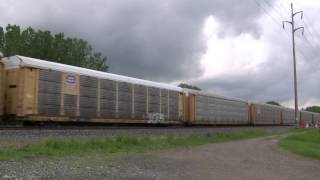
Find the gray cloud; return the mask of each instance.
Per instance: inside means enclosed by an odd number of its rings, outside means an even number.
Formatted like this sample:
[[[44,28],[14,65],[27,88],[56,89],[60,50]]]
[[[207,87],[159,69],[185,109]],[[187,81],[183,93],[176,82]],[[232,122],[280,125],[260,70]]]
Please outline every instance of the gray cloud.
[[[0,24],[14,23],[21,24],[26,26],[30,25],[38,28],[52,30],[56,32],[62,31],[71,36],[81,37],[88,40],[98,50],[108,56],[111,68],[110,72],[159,81],[168,81],[181,80],[199,76],[203,71],[199,64],[200,56],[206,51],[206,46],[202,31],[203,25],[207,16],[214,15],[225,28],[220,34],[221,36],[234,35],[241,33],[248,32],[257,36],[260,30],[254,19],[261,14],[252,0],[247,0],[240,3],[235,0],[218,0],[214,1],[210,0],[203,0],[199,1],[189,0],[177,0],[173,1],[169,0],[158,1],[142,0],[123,0],[119,1],[115,0],[79,1],[65,1],[61,0],[55,1],[39,1],[31,0],[29,1],[10,1],[2,2],[0,6],[0,11],[4,14],[11,14],[0,19]]]

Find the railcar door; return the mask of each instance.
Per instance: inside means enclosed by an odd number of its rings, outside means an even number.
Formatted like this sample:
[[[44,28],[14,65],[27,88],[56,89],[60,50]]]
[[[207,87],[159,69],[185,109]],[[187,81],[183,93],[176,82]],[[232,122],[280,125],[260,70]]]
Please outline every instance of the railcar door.
[[[6,87],[5,98],[5,114],[12,115],[17,113],[18,95],[18,87],[17,87],[19,79],[19,69],[15,69],[13,70],[9,70],[5,72],[7,73],[6,75],[7,79],[5,89]]]
[[[195,121],[195,95],[190,94],[188,100],[189,98],[189,107],[188,105],[189,111],[189,123],[193,123],[191,122]]]
[[[184,95],[183,100],[183,106],[184,116],[184,120],[186,123],[190,123],[195,120],[195,95],[191,94],[186,94],[188,95]]]

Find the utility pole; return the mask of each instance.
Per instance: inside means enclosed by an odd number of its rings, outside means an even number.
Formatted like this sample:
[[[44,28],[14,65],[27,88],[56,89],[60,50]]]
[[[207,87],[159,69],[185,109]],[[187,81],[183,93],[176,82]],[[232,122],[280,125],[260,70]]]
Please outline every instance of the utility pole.
[[[295,28],[294,18],[296,14],[301,14],[301,20],[303,16],[303,11],[294,12],[293,8],[293,4],[291,2],[291,21],[284,21],[282,22],[283,26],[283,30],[285,27],[285,23],[287,23],[291,25],[292,35],[292,44],[293,56],[294,74],[294,87],[295,105],[295,116],[296,126],[298,129],[299,125],[299,114],[298,103],[297,86],[297,80],[296,63],[295,46],[295,32],[300,29],[302,30],[302,36],[304,33],[304,27],[299,27]]]

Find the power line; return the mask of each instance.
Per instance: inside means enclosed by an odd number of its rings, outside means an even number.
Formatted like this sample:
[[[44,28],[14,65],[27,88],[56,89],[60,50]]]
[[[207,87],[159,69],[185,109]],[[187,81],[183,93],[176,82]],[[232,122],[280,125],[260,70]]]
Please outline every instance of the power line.
[[[277,27],[281,27],[281,23],[268,12],[257,0],[254,0],[254,1],[260,9],[262,9],[267,16],[271,18],[270,19],[274,21],[274,22],[280,26]]]
[[[310,34],[306,36],[303,36],[305,41],[304,41],[309,47],[310,45],[311,50],[310,53],[311,53],[313,57],[317,57],[317,53],[316,50],[317,44],[313,42],[315,41],[310,41],[310,39],[306,37],[309,36],[310,36],[311,39],[315,40],[319,40],[320,38],[320,37],[317,31],[314,31],[308,20],[308,18],[309,17],[305,16],[304,17],[305,20],[303,22],[305,23],[303,23],[305,27],[307,34]],[[301,5],[299,2],[298,4],[300,7],[301,9]],[[317,33],[315,34],[311,33],[313,32]]]
[[[317,46],[317,44],[313,42],[315,41],[310,41],[310,38],[312,39],[315,40],[315,39],[319,39],[320,37],[319,35],[318,37],[316,33],[316,35],[311,32],[313,31],[310,31],[311,27],[308,23],[307,18],[308,17],[304,16],[305,21],[302,21],[306,23],[303,23],[305,27],[307,34],[308,35],[303,36],[303,42],[309,46],[310,46],[309,52],[311,53],[313,57],[316,57],[317,52],[315,51]],[[302,50],[301,53],[306,59],[306,60],[308,59],[306,55],[305,56]],[[283,8],[284,6],[281,1],[280,2],[282,5]],[[290,3],[287,0],[285,1],[288,3]],[[307,36],[311,36],[310,37],[309,39]],[[288,9],[286,8],[285,8],[286,10]],[[298,51],[300,51],[299,48]],[[301,4],[300,7],[301,9]],[[314,32],[316,32],[315,30]],[[301,39],[300,37],[299,39]]]
[[[280,10],[279,12],[278,9],[273,6],[273,4],[272,4],[267,0],[263,0],[264,3],[268,5],[271,9],[273,9],[276,13],[277,14],[282,18],[284,18]]]
[[[279,21],[270,14],[269,11],[268,11],[256,0],[254,0],[254,1],[260,9],[262,9],[267,16],[271,18],[270,19],[276,24],[280,26],[276,26],[279,27],[279,31],[280,29],[280,28],[282,25]],[[306,54],[302,51],[299,49],[296,50],[304,57],[305,61],[306,60],[308,59]],[[290,37],[287,31],[280,31],[282,32],[288,37]]]

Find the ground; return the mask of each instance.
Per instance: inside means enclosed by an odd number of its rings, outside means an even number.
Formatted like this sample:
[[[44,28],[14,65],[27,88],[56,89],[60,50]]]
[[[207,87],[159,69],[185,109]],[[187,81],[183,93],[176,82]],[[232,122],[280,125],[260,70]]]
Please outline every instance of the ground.
[[[93,155],[82,157],[71,157],[55,159],[38,159],[18,161],[4,161],[0,162],[0,177],[13,179],[22,177],[28,179],[119,179],[195,179],[264,179],[268,180],[273,179],[319,179],[320,175],[320,161],[307,159],[291,154],[281,149],[277,146],[278,136],[274,136],[247,140],[213,144],[189,148],[183,148],[155,151],[144,153],[124,154],[120,154],[116,156],[105,156]]]

